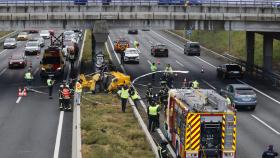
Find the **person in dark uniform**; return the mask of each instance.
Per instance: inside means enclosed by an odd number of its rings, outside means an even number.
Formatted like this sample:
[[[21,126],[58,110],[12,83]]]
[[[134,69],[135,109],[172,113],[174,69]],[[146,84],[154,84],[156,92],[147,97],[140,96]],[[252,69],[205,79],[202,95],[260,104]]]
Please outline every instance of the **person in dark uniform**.
[[[125,52],[123,50],[121,53],[120,51],[121,59],[121,64],[124,64],[124,60]]]
[[[268,150],[263,152],[262,158],[276,158],[279,154],[273,150],[273,145],[269,145],[268,148]]]
[[[149,105],[153,104],[152,103],[153,95],[153,88],[151,83],[149,83],[148,86],[148,88],[146,92],[146,98]]]

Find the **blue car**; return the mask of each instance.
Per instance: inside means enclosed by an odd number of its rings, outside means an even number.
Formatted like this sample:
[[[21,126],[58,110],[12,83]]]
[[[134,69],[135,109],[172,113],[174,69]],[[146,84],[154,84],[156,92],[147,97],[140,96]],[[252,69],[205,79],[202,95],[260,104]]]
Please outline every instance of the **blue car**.
[[[189,5],[202,5],[202,0],[190,0],[186,3]]]
[[[184,5],[185,4],[185,0],[159,0],[158,3],[160,5]]]
[[[86,5],[88,1],[89,0],[74,0],[74,4],[77,5]]]
[[[225,89],[221,89],[220,93],[221,93],[222,96],[225,96],[229,97],[232,103],[233,104],[234,104],[236,108],[248,108],[252,110],[254,110],[257,104],[257,96],[253,89],[249,86],[244,84],[228,84]]]

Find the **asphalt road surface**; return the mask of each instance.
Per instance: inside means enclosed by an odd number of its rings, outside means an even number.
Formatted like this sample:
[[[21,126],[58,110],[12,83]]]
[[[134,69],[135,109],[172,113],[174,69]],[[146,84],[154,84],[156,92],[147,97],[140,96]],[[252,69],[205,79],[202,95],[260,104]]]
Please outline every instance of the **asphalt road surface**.
[[[42,80],[39,75],[40,72],[39,65],[43,52],[39,57],[33,56],[27,56],[28,62],[28,66],[24,69],[8,69],[8,62],[9,58],[12,53],[23,53],[26,42],[20,40],[16,49],[0,50],[0,86],[1,90],[0,101],[0,149],[1,157],[6,158],[49,158],[54,157],[54,152],[55,146],[60,147],[58,151],[60,158],[71,158],[72,136],[72,113],[70,112],[60,112],[58,108],[58,89],[60,80],[57,80],[56,84],[53,90],[54,99],[49,99],[47,94],[48,90],[46,87],[46,80]],[[32,70],[34,77],[34,81],[31,88],[36,91],[31,91],[27,93],[27,97],[18,97],[18,89],[19,87],[23,88],[26,84],[24,80],[24,74],[30,64],[32,61]],[[60,116],[64,113],[62,123],[62,133],[61,140],[57,140],[58,125]],[[45,41],[46,46],[41,50],[43,51],[50,44],[50,40]],[[66,79],[69,68],[67,63],[67,65],[64,77]],[[56,145],[60,142],[60,146]]]
[[[218,91],[222,88],[231,83],[246,83],[254,87],[258,98],[258,104],[255,111],[242,110],[237,112],[237,158],[256,158],[261,157],[262,153],[266,148],[267,145],[272,144],[274,145],[276,150],[280,151],[280,126],[279,122],[280,110],[280,91],[266,84],[262,81],[258,79],[247,77],[241,80],[234,79],[228,80],[223,80],[216,77],[216,66],[227,62],[223,58],[215,56],[213,54],[203,50],[200,57],[189,56],[183,55],[183,49],[184,41],[179,38],[161,31],[139,31],[139,35],[128,35],[125,29],[115,29],[110,31],[108,43],[111,51],[112,49],[111,42],[120,37],[126,37],[132,46],[134,40],[139,41],[140,45],[139,49],[141,53],[140,56],[140,64],[125,64],[124,67],[128,74],[131,75],[132,79],[150,72],[150,63],[160,60],[159,70],[163,70],[166,64],[171,64],[173,70],[186,70],[191,72],[187,75],[179,74],[175,81],[176,82],[175,87],[180,87],[183,78],[187,77],[198,80],[202,88],[216,89]],[[150,55],[151,45],[157,43],[163,43],[167,45],[169,49],[169,58],[156,58]],[[152,81],[150,77],[145,77],[135,84],[142,98],[144,98],[144,94],[146,90],[146,84]],[[159,76],[157,76],[157,81],[152,84],[156,87],[159,86]],[[113,52],[111,54],[115,64],[117,64],[117,60]],[[202,64],[204,68],[204,74],[201,73]]]

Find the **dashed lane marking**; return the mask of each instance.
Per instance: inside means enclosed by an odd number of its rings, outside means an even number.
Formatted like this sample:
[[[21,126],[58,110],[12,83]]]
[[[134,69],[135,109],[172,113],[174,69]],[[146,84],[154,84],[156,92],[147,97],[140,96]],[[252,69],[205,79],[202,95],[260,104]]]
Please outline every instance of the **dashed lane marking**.
[[[252,114],[251,115],[251,116],[264,125],[278,135],[280,135],[280,132],[279,132],[270,126],[265,122],[261,120],[261,119],[256,116]]]
[[[184,65],[180,62],[177,60],[176,59],[176,63],[180,65],[182,67],[184,67]]]
[[[0,55],[7,51],[7,49],[4,49],[4,50],[0,52]]]
[[[61,140],[62,127],[64,114],[64,111],[60,111],[59,121],[58,126],[57,132],[55,145],[54,154],[53,158],[58,158],[59,156],[59,151]]]
[[[8,69],[6,68],[2,69],[2,71],[0,72],[0,76],[4,73],[6,73],[4,72]]]

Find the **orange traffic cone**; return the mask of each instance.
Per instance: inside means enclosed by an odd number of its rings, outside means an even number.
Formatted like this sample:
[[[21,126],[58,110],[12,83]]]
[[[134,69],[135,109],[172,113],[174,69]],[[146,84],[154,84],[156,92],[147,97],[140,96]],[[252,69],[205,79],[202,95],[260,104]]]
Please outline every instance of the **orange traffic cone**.
[[[157,59],[157,64],[160,65],[160,59]]]
[[[39,59],[39,53],[37,53],[37,59]]]
[[[27,92],[26,87],[24,87],[23,94],[23,96],[27,96]]]
[[[201,73],[204,73],[204,69],[203,64],[201,68]]]
[[[19,97],[22,96],[22,91],[20,87],[18,90],[18,95]]]

